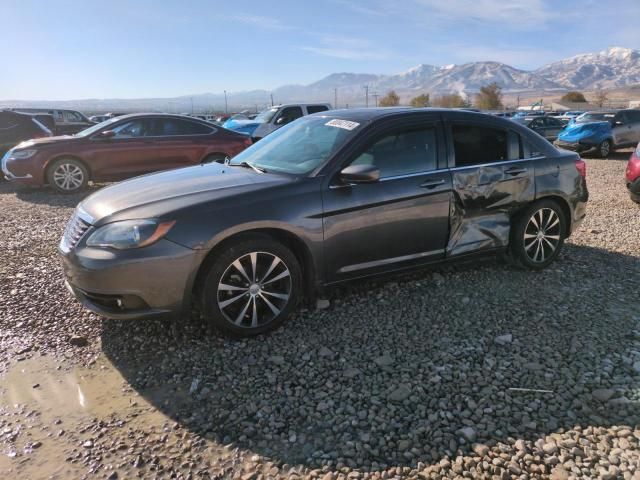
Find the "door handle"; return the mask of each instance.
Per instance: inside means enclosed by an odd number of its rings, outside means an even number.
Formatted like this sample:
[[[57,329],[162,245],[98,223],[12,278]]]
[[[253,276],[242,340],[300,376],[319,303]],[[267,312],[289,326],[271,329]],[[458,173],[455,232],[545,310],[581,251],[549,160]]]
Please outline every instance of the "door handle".
[[[513,167],[508,169],[505,172],[506,174],[514,176],[519,174],[526,173],[528,169],[524,168],[517,168]]]
[[[439,179],[441,180],[428,181],[420,185],[421,188],[432,189],[436,187],[445,183],[445,179]]]

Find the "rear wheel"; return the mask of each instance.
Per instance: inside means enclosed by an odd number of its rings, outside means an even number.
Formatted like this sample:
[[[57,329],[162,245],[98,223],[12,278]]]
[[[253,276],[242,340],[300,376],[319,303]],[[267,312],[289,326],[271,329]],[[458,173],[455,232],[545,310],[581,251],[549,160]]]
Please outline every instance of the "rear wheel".
[[[533,204],[519,216],[512,227],[510,252],[513,259],[522,266],[536,270],[543,269],[553,262],[560,252],[564,242],[567,221],[563,211],[557,203],[551,200],[543,200]]]
[[[281,244],[268,237],[254,237],[241,241],[225,250],[215,259],[205,279],[202,291],[203,310],[206,318],[219,328],[228,332],[243,336],[252,336],[272,330],[280,326],[295,309],[300,298],[302,290],[302,276],[299,264],[294,254]]]
[[[607,158],[609,154],[610,154],[612,150],[612,146],[611,141],[607,139],[607,140],[602,141],[598,147],[598,152],[600,157],[603,158]]]
[[[65,158],[54,161],[47,171],[47,178],[49,185],[57,191],[61,193],[69,194],[79,192],[85,188],[89,180],[88,170],[83,163],[75,159],[69,158]]]

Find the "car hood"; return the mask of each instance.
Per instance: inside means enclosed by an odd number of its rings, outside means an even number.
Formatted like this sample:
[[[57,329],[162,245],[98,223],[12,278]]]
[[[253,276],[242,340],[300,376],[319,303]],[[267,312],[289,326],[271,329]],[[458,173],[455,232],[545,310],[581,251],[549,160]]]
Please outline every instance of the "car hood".
[[[78,138],[71,135],[60,136],[46,137],[28,140],[22,142],[14,148],[19,149],[34,147],[44,146],[52,144],[57,144],[76,140]]]
[[[227,120],[223,125],[224,128],[232,129],[236,128],[253,126],[257,126],[261,124],[260,122],[257,122],[253,120]]]
[[[595,133],[607,133],[611,131],[611,126],[609,122],[605,121],[598,121],[600,122],[576,123],[571,123],[565,127],[565,128],[560,134],[558,138],[562,140],[568,140],[570,141],[593,135]]]
[[[212,163],[146,175],[115,184],[97,191],[82,202],[78,207],[92,218],[91,223],[97,226],[119,220],[145,218],[163,218],[179,210],[219,200],[226,201],[239,194],[256,191],[290,181],[288,176],[282,175],[259,173],[240,167]]]

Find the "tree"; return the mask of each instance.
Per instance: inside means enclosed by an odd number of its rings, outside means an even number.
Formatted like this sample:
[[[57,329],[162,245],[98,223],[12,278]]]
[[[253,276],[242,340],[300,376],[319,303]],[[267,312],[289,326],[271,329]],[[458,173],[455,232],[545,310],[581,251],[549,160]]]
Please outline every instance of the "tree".
[[[492,83],[481,88],[479,93],[476,95],[475,106],[480,109],[487,110],[499,110],[503,109],[501,87],[495,82]]]
[[[400,102],[400,98],[399,97],[394,90],[391,90],[391,91],[387,93],[388,94],[381,98],[379,102],[379,106],[384,107],[389,107],[398,106]]]
[[[587,101],[583,94],[581,92],[577,91],[568,91],[561,99],[561,101],[569,102],[574,103],[586,103]]]
[[[595,103],[601,108],[603,107],[605,103],[608,99],[608,94],[606,90],[602,89],[597,89],[599,90],[596,90],[594,95],[595,99]]]
[[[410,100],[410,104],[412,107],[416,107],[418,108],[422,107],[426,107],[429,105],[429,101],[430,99],[429,94],[422,94],[415,97]]]
[[[446,108],[461,108],[467,106],[467,102],[465,100],[461,95],[455,93],[453,94],[445,94],[435,98],[432,102],[434,106]]]

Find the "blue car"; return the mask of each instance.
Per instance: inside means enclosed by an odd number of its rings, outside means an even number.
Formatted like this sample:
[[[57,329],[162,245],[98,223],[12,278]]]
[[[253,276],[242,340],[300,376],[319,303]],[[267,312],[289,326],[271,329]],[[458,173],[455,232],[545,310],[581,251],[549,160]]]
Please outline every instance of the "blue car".
[[[581,153],[597,153],[601,158],[605,158],[616,148],[623,148],[635,145],[640,139],[640,110],[627,109],[629,110],[597,112],[587,112],[579,116],[560,133],[555,143],[558,147]]]

